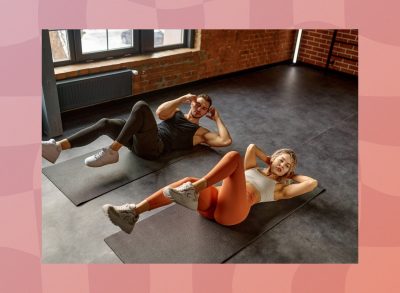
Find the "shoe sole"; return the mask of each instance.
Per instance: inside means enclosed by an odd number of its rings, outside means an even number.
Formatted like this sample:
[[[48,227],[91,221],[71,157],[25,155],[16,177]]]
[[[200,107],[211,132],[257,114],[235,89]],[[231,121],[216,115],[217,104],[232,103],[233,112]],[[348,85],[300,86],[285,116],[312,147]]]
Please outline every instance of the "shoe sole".
[[[171,199],[175,202],[187,208],[192,210],[197,211],[198,203],[198,201],[188,201],[188,198],[178,193],[174,192],[172,188],[170,187],[166,187],[163,191],[164,195],[165,195]]]
[[[52,154],[47,153],[43,153],[43,149],[42,152],[42,157],[46,159],[48,161],[54,164],[55,163],[59,156],[60,155],[56,153]]]
[[[87,167],[96,168],[101,167],[112,164],[116,163],[120,160],[119,159],[114,162],[110,162],[100,165],[93,166],[92,164],[92,166],[87,163],[86,164],[86,160],[85,159],[85,164]]]
[[[128,224],[119,217],[118,214],[113,207],[114,206],[108,205],[103,206],[103,208],[105,214],[110,220],[113,224],[117,226],[123,231],[128,234],[129,234],[133,231],[134,225],[132,225]]]

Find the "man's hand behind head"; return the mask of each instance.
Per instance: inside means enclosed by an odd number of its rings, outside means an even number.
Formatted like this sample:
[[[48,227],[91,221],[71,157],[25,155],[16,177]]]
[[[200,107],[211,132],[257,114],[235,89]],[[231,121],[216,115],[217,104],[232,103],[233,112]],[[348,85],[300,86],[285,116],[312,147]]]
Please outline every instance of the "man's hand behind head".
[[[183,101],[181,102],[185,103],[190,104],[193,102],[196,102],[197,96],[189,93],[187,94],[183,96],[182,95]]]
[[[208,118],[215,121],[218,119],[219,119],[219,113],[213,105],[212,107],[210,107],[208,114],[205,116]]]

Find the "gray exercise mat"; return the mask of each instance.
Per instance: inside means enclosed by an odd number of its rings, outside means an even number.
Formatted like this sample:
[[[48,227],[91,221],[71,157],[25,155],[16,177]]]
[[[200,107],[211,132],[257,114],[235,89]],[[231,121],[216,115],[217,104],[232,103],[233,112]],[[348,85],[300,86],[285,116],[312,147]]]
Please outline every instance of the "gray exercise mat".
[[[108,192],[149,174],[159,170],[186,157],[190,157],[194,158],[204,155],[205,152],[213,152],[210,148],[203,146],[196,146],[193,150],[183,151],[176,151],[163,156],[157,160],[146,160],[139,157],[126,148],[120,149],[120,155],[119,162],[114,164],[104,166],[100,168],[93,168],[87,167],[84,163],[85,158],[96,153],[96,151],[47,167],[42,169],[43,174],[67,197],[77,206]]]
[[[105,241],[121,260],[125,263],[224,263],[237,253],[259,238],[263,234],[275,226],[325,190],[319,187],[313,191],[298,198],[269,203],[261,203],[253,206],[248,218],[239,225],[227,227],[218,224],[201,216],[196,212],[176,204],[150,217],[138,222],[131,235],[121,231],[106,238]]]

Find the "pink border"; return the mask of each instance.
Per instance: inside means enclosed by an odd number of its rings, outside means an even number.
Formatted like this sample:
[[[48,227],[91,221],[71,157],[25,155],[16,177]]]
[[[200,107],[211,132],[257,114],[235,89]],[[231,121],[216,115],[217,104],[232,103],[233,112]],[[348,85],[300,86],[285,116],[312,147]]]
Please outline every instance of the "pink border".
[[[400,101],[400,83],[398,79],[400,37],[398,31],[400,24],[398,13],[400,6],[396,0],[381,1],[347,0],[324,2],[316,0],[287,0],[277,1],[184,0],[180,1],[152,0],[109,1],[101,0],[68,1],[34,0],[30,1],[16,0],[3,5],[1,11],[0,63],[2,70],[0,74],[0,163],[0,229],[2,233],[0,240],[0,292],[113,292],[117,288],[131,288],[139,292],[362,292],[400,292],[400,279],[397,275],[400,258],[400,235],[397,231],[400,218],[400,199],[398,191],[398,174],[400,139],[398,133]],[[73,28],[77,27],[102,28],[136,27],[141,28],[157,27],[172,28],[358,28],[360,36],[359,105],[359,185],[360,212],[359,265],[342,265],[42,265],[40,260],[41,234],[41,161],[40,157],[41,101],[40,29],[45,28]]]

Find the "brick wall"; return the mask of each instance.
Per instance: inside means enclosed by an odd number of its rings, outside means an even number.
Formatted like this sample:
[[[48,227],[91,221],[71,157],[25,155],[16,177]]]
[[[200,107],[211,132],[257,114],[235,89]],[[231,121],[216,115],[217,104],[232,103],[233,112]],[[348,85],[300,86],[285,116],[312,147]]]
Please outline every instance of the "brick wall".
[[[358,75],[358,30],[338,30],[337,32],[336,41],[333,48],[331,62],[328,68],[354,75]],[[302,39],[300,47],[298,60],[302,62],[325,68],[334,30],[303,30]]]
[[[140,74],[134,77],[133,88],[134,94],[138,94],[220,75],[255,67],[287,60],[292,58],[295,34],[295,30],[196,30],[195,46],[196,50],[187,50],[183,53],[172,55],[167,52],[156,53],[156,57],[133,61],[124,61],[124,59],[104,61],[102,65],[79,65],[77,69],[67,72],[56,73],[57,80],[76,76],[126,68],[136,69]]]
[[[181,84],[259,66],[287,60],[292,58],[295,31],[290,30],[202,30],[196,32],[197,45],[200,46],[200,50],[179,55],[169,56],[157,61],[148,61],[141,64],[132,65],[139,71],[139,75],[135,77],[134,84],[134,93],[137,94]]]

